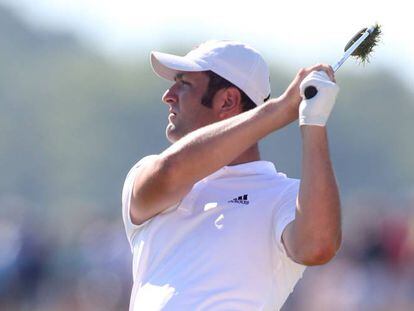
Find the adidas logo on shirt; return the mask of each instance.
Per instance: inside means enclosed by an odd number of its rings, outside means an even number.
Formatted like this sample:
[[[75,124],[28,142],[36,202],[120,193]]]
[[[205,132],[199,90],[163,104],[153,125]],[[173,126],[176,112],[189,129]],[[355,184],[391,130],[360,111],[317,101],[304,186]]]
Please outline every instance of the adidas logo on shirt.
[[[248,205],[249,203],[248,199],[248,195],[246,193],[245,195],[237,197],[229,201],[228,202],[228,203],[232,203],[243,204]]]

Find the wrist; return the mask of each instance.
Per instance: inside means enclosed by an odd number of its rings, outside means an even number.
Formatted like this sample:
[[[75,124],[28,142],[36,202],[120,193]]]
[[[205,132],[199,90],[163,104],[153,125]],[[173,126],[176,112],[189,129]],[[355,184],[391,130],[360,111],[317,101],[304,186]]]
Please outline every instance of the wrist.
[[[284,92],[278,99],[278,100],[285,111],[284,112],[292,118],[292,121],[297,119],[299,117],[299,113],[298,109],[301,98],[297,99],[294,95],[289,92]]]
[[[258,116],[262,116],[259,118],[263,118],[263,121],[260,122],[262,125],[268,122],[272,132],[281,128],[297,120],[298,116],[298,111],[293,110],[281,96],[277,98],[272,98],[262,105],[255,110],[250,110]]]
[[[326,126],[312,125],[301,125],[300,128],[302,137],[304,140],[309,139],[314,139],[320,137],[324,137],[324,139],[327,135],[327,133]]]

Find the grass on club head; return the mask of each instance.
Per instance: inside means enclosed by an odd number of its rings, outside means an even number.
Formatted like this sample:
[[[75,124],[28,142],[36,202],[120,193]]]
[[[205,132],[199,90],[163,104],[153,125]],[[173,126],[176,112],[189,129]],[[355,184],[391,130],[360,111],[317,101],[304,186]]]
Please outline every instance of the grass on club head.
[[[358,59],[364,64],[369,63],[369,59],[370,55],[373,51],[374,47],[377,45],[380,40],[381,32],[381,26],[378,24],[376,24],[373,31],[369,35],[351,55],[356,57]],[[367,29],[368,28],[364,28],[358,32],[348,43],[345,47],[345,51],[364,34]]]

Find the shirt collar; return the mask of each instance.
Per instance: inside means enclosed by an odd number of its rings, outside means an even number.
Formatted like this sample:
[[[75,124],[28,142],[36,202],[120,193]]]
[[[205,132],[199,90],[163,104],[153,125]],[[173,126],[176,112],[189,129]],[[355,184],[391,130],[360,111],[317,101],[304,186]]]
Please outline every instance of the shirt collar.
[[[253,161],[240,164],[234,165],[225,166],[213,173],[203,179],[205,181],[216,179],[224,176],[227,177],[232,177],[250,175],[274,175],[278,173],[273,163],[268,161],[258,160],[260,161]]]

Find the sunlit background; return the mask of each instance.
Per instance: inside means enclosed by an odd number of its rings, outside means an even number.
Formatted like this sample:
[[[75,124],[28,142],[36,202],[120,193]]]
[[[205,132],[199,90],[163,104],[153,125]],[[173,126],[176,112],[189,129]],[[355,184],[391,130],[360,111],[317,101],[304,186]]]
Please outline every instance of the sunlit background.
[[[120,193],[125,176],[131,166],[143,156],[160,152],[168,146],[164,131],[167,120],[167,108],[160,99],[168,83],[157,78],[151,71],[148,60],[151,49],[182,54],[206,39],[236,39],[257,47],[271,66],[272,95],[276,96],[282,92],[299,68],[319,62],[333,63],[339,58],[346,43],[357,31],[376,22],[383,26],[383,37],[368,65],[363,66],[351,58],[336,75],[341,91],[329,123],[331,153],[342,195],[344,231],[344,243],[337,257],[326,266],[308,269],[282,311],[305,310],[414,310],[414,149],[412,141],[414,109],[414,44],[410,21],[412,12],[405,1],[394,1],[384,4],[374,1],[314,1],[298,2],[256,1],[250,2],[213,0],[206,2],[187,1],[75,0],[0,0],[0,310],[51,310],[127,310],[131,286],[131,258],[120,215]],[[292,177],[300,177],[301,140],[297,125],[293,124],[261,142],[262,157],[275,163],[277,168]]]

